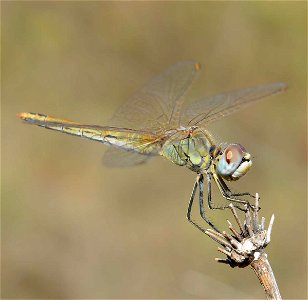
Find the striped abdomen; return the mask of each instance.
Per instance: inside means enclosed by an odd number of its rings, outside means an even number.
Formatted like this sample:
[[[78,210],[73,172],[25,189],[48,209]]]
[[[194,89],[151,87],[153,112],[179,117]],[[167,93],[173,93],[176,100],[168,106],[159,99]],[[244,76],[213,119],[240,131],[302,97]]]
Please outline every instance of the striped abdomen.
[[[94,125],[85,125],[67,120],[60,119],[37,113],[21,113],[17,116],[19,117],[28,123],[43,127],[49,129],[59,131],[64,133],[81,137],[111,145],[124,150],[137,152],[139,153],[153,155],[158,154],[161,144],[158,136],[152,133],[130,129],[100,126]]]

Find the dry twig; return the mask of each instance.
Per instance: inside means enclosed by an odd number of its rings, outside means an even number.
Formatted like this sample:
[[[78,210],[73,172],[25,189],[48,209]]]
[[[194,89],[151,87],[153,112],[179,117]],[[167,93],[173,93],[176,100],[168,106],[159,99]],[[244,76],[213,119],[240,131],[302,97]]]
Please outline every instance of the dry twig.
[[[224,231],[220,233],[212,229],[208,229],[205,233],[223,247],[218,247],[218,251],[226,255],[226,259],[215,258],[217,262],[227,264],[233,267],[239,267],[241,268],[249,266],[253,269],[265,291],[267,299],[282,299],[272,270],[265,252],[265,248],[270,242],[272,228],[274,221],[274,215],[271,217],[268,228],[265,230],[265,219],[263,216],[260,223],[259,214],[259,197],[257,193],[254,208],[247,207],[245,217],[245,221],[242,223],[237,214],[235,207],[231,204],[229,206],[240,230],[235,229],[231,222],[227,220],[229,229],[233,234],[229,234]]]

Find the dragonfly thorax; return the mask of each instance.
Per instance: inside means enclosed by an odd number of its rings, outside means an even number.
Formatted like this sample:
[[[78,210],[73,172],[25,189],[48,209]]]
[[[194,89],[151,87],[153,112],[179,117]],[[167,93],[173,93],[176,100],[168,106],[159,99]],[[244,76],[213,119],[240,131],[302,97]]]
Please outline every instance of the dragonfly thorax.
[[[165,157],[169,160],[178,165],[187,167],[191,170],[199,173],[200,171],[208,169],[211,163],[212,158],[210,154],[215,144],[213,139],[211,135],[205,130],[200,128],[195,127],[191,127],[184,130],[178,131],[164,143],[163,147],[162,145],[161,155]]]

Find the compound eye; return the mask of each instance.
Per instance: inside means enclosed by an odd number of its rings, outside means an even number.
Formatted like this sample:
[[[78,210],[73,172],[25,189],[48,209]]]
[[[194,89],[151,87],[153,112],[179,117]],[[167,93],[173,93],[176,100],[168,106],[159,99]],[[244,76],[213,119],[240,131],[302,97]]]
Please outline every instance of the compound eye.
[[[231,162],[231,160],[233,156],[233,154],[231,150],[229,150],[226,154],[226,160],[229,165]]]
[[[237,144],[232,144],[234,145],[230,145],[226,148],[225,153],[226,162],[229,164],[238,163],[240,163],[244,155],[245,151],[245,150],[241,145]]]
[[[236,180],[243,176],[250,168],[252,163],[250,159],[250,154],[246,152],[245,148],[239,144],[231,144],[227,147],[226,147],[218,162],[217,169],[218,174],[224,178],[228,180]]]

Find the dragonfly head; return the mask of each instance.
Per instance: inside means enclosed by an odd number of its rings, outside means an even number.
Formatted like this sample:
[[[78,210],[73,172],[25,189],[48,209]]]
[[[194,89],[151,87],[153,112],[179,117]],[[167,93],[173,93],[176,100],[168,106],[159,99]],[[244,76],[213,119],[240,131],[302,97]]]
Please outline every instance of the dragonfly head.
[[[252,165],[251,156],[245,149],[242,145],[238,144],[230,144],[223,150],[222,154],[215,159],[218,160],[217,169],[218,174],[225,179],[230,181],[234,181],[245,175]]]

